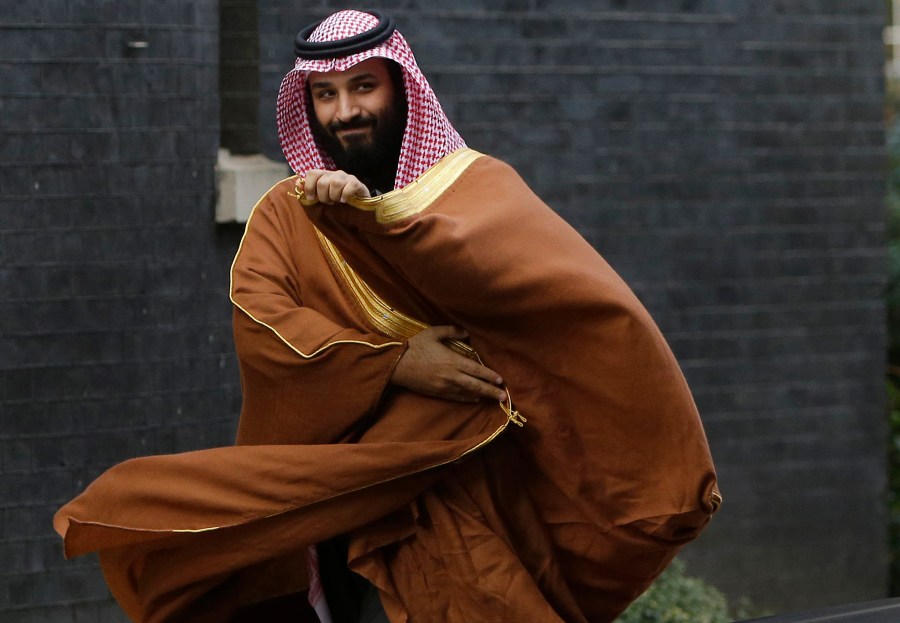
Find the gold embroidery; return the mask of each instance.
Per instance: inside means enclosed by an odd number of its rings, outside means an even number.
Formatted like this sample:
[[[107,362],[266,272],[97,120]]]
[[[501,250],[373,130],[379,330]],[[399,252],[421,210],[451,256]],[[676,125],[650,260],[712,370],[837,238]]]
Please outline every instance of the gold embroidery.
[[[404,188],[393,190],[373,198],[351,198],[348,204],[360,210],[374,213],[377,223],[387,225],[392,224],[420,213],[426,209],[445,192],[470,165],[484,154],[468,148],[462,148],[449,154]],[[294,193],[288,193],[299,200],[302,205],[307,206],[317,203],[307,199],[302,188],[303,178],[298,178]]]
[[[371,321],[379,331],[391,337],[407,339],[429,326],[392,308],[375,293],[346,263],[338,250],[318,229],[314,227],[327,259],[343,279],[362,306]],[[411,473],[418,473],[453,463],[489,444],[512,423],[522,428],[527,420],[514,408],[508,388],[504,387],[506,398],[498,403],[507,417],[506,421],[482,440],[453,458],[439,462]],[[257,520],[270,518],[303,508],[309,504],[301,504],[271,514],[225,525],[193,529],[166,529],[160,530],[144,529],[93,522],[81,522],[69,516],[69,522],[108,528],[142,532],[171,533],[200,533],[230,528]],[[256,322],[270,329],[283,341],[301,356],[309,358],[336,344],[345,343],[355,343],[377,348],[398,344],[394,342],[378,345],[363,342],[337,341],[324,345],[311,354],[303,354],[272,327],[257,319],[235,301],[233,292],[234,284],[234,267],[240,254],[246,234],[246,229],[231,267],[230,297],[234,305]],[[472,346],[458,340],[452,340],[447,345],[461,354],[482,362]],[[440,193],[434,194],[434,186],[425,197],[425,206],[417,210],[413,209],[399,219],[423,211]],[[319,501],[327,500],[357,492],[366,486],[338,492]],[[392,481],[403,476],[399,476],[372,483],[369,487]],[[263,202],[261,198],[252,211],[247,223],[248,230],[255,210]],[[476,153],[466,166],[482,155],[471,150],[461,150]],[[443,186],[442,193],[465,167]],[[296,198],[303,202],[302,190]]]
[[[380,480],[365,486],[341,491],[315,501],[297,505],[262,516],[249,518],[229,524],[195,529],[155,529],[137,528],[97,522],[85,522],[77,520],[69,515],[68,519],[70,524],[74,523],[113,529],[149,533],[200,533],[226,529],[248,524],[253,521],[263,520],[275,517],[304,508],[314,503],[320,503],[372,487],[387,483],[405,477],[454,463],[485,446],[492,441],[505,430],[510,422],[523,425],[510,417],[487,437],[468,449],[464,450],[458,455],[451,459],[441,461],[425,467],[397,476]],[[67,539],[64,546],[66,551],[65,556],[70,559],[68,543]]]
[[[379,331],[390,337],[407,340],[428,327],[428,325],[407,315],[392,307],[374,292],[347,263],[337,248],[321,231],[314,227],[315,232],[330,264],[345,283],[362,308],[372,325]],[[499,401],[500,406],[507,415],[508,421],[522,428],[527,420],[514,407],[508,387],[504,385],[503,389],[506,395],[504,400]],[[453,339],[446,342],[449,347],[460,354],[483,364],[482,360],[474,349],[463,341]]]
[[[241,252],[254,215],[258,207],[273,189],[286,180],[282,180],[270,188],[255,205],[248,218],[246,226],[230,270],[230,276],[229,297],[232,303],[252,320],[271,331],[288,347],[304,359],[311,359],[333,346],[340,344],[355,344],[377,349],[400,345],[402,342],[389,342],[382,344],[377,344],[356,340],[338,340],[326,343],[310,353],[304,353],[293,344],[274,327],[257,318],[244,307],[237,302],[234,292],[234,270]],[[286,179],[297,178],[295,176]]]

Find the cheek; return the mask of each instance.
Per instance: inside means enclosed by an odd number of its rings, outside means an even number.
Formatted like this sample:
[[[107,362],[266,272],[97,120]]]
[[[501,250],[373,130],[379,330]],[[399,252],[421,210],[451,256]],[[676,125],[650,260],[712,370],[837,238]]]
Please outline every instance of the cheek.
[[[327,104],[314,101],[313,104],[313,112],[316,119],[322,127],[327,127],[327,126],[331,119],[331,113]]]
[[[393,107],[393,97],[390,95],[385,95],[380,98],[380,109],[384,111],[389,109]]]
[[[370,101],[370,110],[379,117],[382,117],[389,113],[393,110],[394,102],[394,97],[393,89],[389,88],[383,88],[372,94],[372,97]]]
[[[380,119],[391,117],[393,113],[393,101],[389,99],[388,100],[382,99],[377,102],[374,102],[370,109],[374,116]]]

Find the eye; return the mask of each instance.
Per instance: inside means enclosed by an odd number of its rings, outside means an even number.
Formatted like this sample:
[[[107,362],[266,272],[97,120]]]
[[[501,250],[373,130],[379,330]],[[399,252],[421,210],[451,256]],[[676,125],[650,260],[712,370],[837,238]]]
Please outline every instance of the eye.
[[[377,87],[377,84],[373,82],[362,82],[357,85],[355,90],[362,93],[369,92],[373,90]]]
[[[331,89],[322,89],[314,91],[313,96],[316,100],[327,100],[333,98],[335,95],[335,91]]]

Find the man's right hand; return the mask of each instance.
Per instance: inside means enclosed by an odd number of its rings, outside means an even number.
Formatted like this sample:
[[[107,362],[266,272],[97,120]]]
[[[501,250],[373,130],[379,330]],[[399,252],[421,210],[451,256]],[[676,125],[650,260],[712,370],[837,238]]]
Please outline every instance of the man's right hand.
[[[346,203],[352,197],[370,198],[370,191],[358,178],[343,171],[310,170],[305,176],[303,190],[306,197],[312,201],[318,201],[325,204]]]
[[[463,330],[452,326],[435,326],[422,331],[408,340],[408,347],[395,368],[391,382],[422,394],[440,398],[465,402],[476,402],[481,399],[505,400],[507,394],[501,389],[502,379],[496,372],[450,349],[442,340],[449,339],[463,339],[468,337]]]

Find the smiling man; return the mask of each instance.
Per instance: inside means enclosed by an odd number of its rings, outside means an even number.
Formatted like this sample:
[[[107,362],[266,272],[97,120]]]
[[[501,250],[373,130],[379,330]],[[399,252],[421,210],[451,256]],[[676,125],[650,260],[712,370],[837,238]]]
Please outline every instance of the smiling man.
[[[345,201],[351,196],[369,197],[369,186],[379,192],[392,190],[405,126],[407,113],[401,71],[397,64],[380,58],[370,58],[343,72],[311,72],[308,81],[313,112],[310,120],[314,138],[332,158],[338,170],[355,173],[359,182],[347,187],[343,183],[344,196],[333,199]],[[323,175],[328,179],[326,171],[310,171],[306,175],[311,193]]]
[[[293,621],[303,616],[294,595],[305,595],[322,621],[602,623],[612,621],[706,525],[721,501],[703,429],[679,366],[646,310],[599,254],[535,195],[508,165],[467,147],[448,119],[392,20],[375,12],[341,11],[301,31],[294,46],[299,59],[283,81],[278,98],[279,135],[287,160],[297,175],[274,186],[255,206],[232,268],[231,296],[244,399],[236,446],[173,456],[142,458],[114,467],[55,516],[69,556],[98,550],[110,588],[130,616],[140,621]]]

